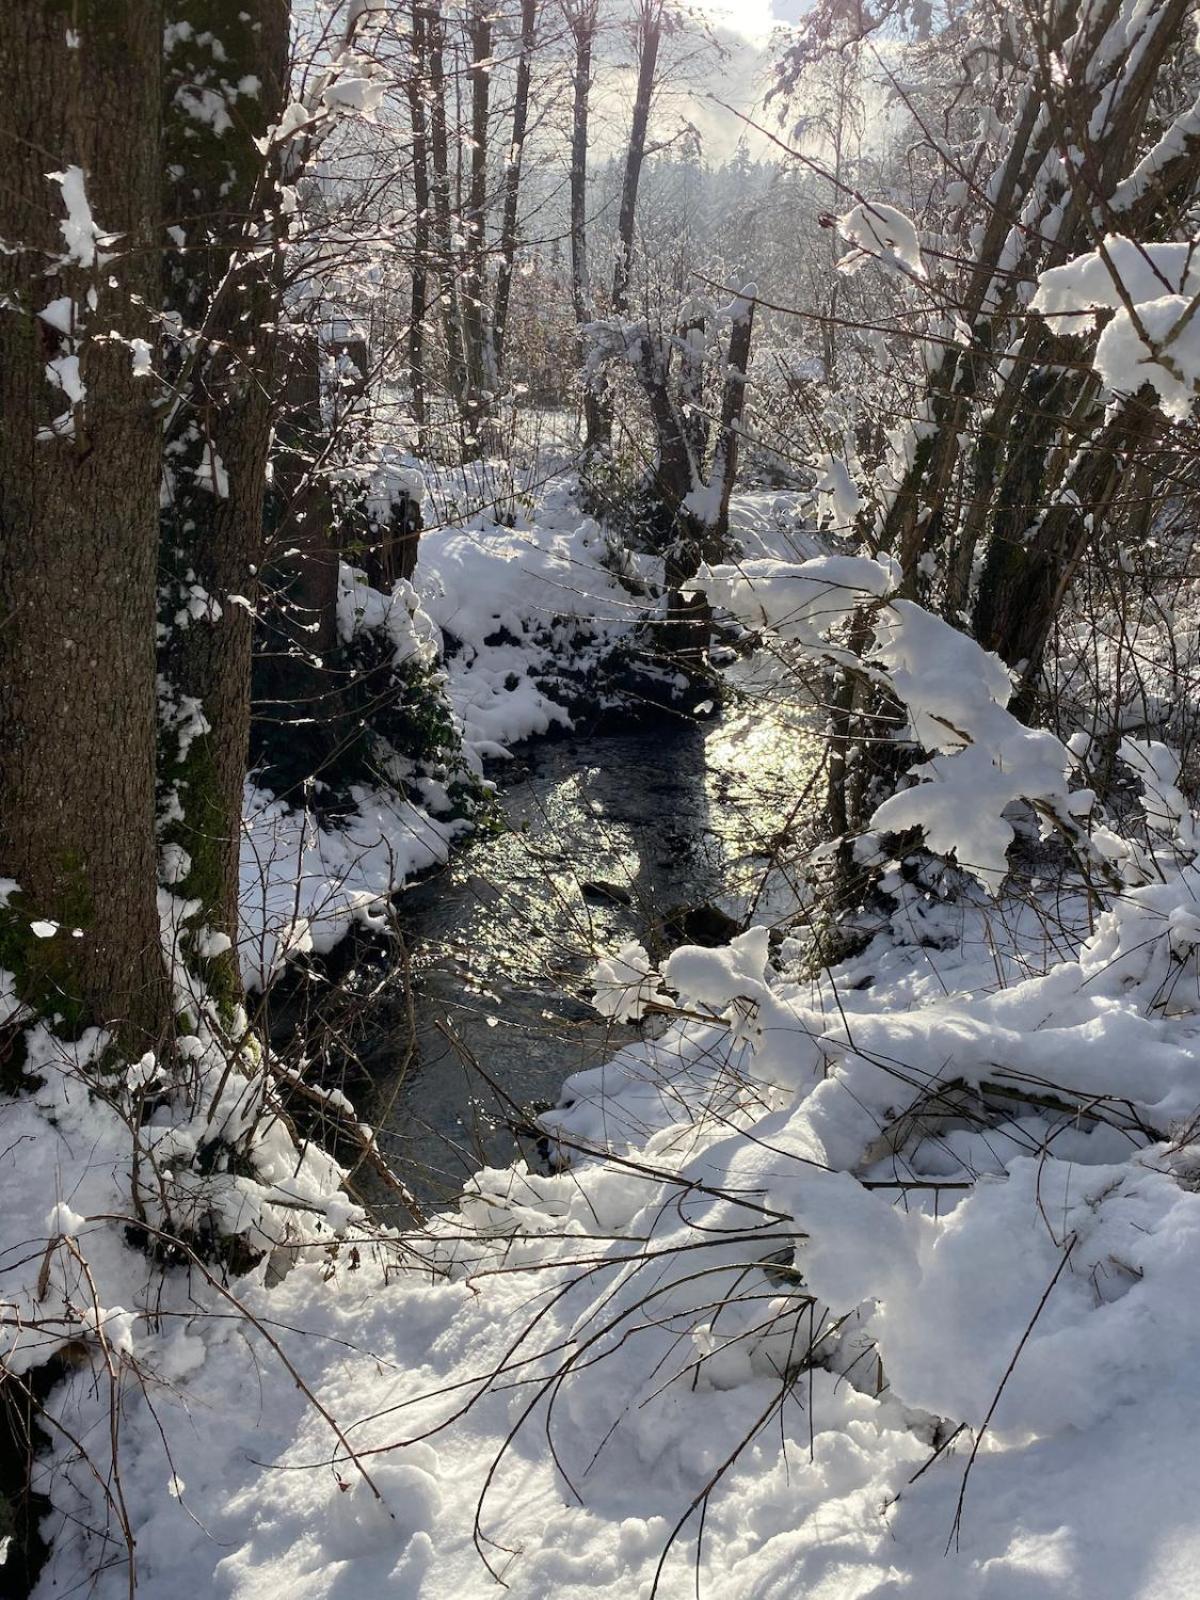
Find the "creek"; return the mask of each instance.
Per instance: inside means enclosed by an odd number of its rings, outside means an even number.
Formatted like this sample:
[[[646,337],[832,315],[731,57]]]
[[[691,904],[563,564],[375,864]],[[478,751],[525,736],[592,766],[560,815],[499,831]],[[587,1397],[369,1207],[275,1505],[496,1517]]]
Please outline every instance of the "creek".
[[[636,938],[658,960],[681,942],[723,944],[749,917],[770,915],[765,871],[819,804],[820,722],[812,706],[781,693],[778,680],[768,678],[760,695],[742,685],[737,704],[710,717],[660,719],[621,733],[575,734],[527,744],[495,773],[503,819],[499,832],[482,835],[454,855],[445,869],[407,888],[399,903],[405,953],[392,967],[405,998],[401,1013],[359,1052],[375,1090],[367,1111],[386,1159],[425,1204],[447,1201],[478,1166],[507,1164],[519,1155],[538,1165],[537,1142],[518,1126],[556,1099],[568,1074],[601,1063],[638,1032],[599,1016],[587,1003],[588,974],[597,959]]]

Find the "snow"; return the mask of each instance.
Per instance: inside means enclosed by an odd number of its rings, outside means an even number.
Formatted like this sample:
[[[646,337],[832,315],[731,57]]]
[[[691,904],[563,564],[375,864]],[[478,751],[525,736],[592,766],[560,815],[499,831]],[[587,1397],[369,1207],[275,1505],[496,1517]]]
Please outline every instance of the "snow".
[[[202,455],[193,469],[192,480],[195,486],[221,499],[227,499],[229,495],[228,472],[222,459],[210,443],[206,447]]]
[[[910,218],[893,206],[882,202],[861,202],[836,219],[838,233],[853,247],[837,262],[837,270],[847,274],[857,273],[867,261],[873,260],[887,268],[909,278],[925,279],[926,271],[922,257],[918,232]]]
[[[887,599],[897,579],[893,563],[868,557],[827,555],[796,564],[765,558],[700,571],[696,585],[750,627],[763,628],[821,659],[850,662],[886,685],[908,712],[910,737],[919,748],[936,753],[910,770],[917,783],[887,798],[872,815],[872,828],[886,833],[920,827],[931,850],[950,856],[994,892],[1003,884],[1014,827],[1006,814],[1019,800],[1037,804],[1046,822],[1075,838],[1091,804],[1090,791],[1069,788],[1075,763],[1066,747],[1049,731],[1027,728],[1006,709],[1014,687],[1011,675],[1000,659],[940,618],[907,599]],[[871,608],[873,643],[864,658],[857,659],[839,643],[840,629],[863,606]]]
[[[69,296],[61,296],[48,303],[38,314],[39,318],[66,338],[70,337],[74,328],[75,306],[73,299]]]
[[[60,389],[72,406],[82,403],[86,392],[80,371],[79,357],[73,354],[58,357],[47,363],[45,369],[47,380],[54,386]]]
[[[352,792],[355,810],[335,827],[321,827],[311,812],[290,807],[252,783],[247,784],[241,847],[241,968],[247,984],[259,989],[279,971],[286,958],[309,951],[328,952],[356,923],[384,931],[389,898],[408,880],[446,861],[452,841],[465,824],[441,821],[389,790],[355,787]]]
[[[920,747],[940,753],[911,771],[924,782],[887,798],[871,818],[874,828],[897,832],[920,826],[930,847],[940,854],[956,853],[959,864],[996,890],[1007,872],[1007,852],[1015,831],[1003,813],[1018,800],[1037,800],[1066,820],[1087,800],[1068,793],[1068,777],[1073,765],[1065,746],[1049,731],[1025,727],[1006,708],[1014,686],[1005,664],[965,635],[910,601],[896,600],[881,613],[875,632],[874,658],[886,668],[889,683],[907,710],[913,736]]]
[[[78,165],[68,165],[62,170],[47,174],[50,180],[59,184],[67,216],[58,224],[67,247],[65,260],[89,269],[97,266],[97,244],[104,240],[105,236],[94,220],[86,192],[85,173]]]
[[[1078,334],[1087,330],[1095,312],[1111,311],[1096,344],[1092,362],[1105,387],[1114,395],[1132,395],[1145,384],[1153,385],[1167,414],[1182,421],[1189,415],[1200,379],[1200,324],[1196,316],[1196,298],[1200,291],[1200,263],[1195,242],[1147,244],[1110,233],[1101,248],[1042,274],[1030,308],[1046,317],[1057,332]]]
[[[797,642],[815,650],[825,650],[828,633],[851,615],[864,601],[884,596],[897,583],[897,571],[889,562],[856,556],[822,555],[797,563],[765,557],[701,569],[695,583],[715,602],[752,627],[769,628],[788,641]]]
[[[1190,1376],[1200,1356],[1200,1171],[1193,1145],[1200,1049],[1200,866],[1177,754],[1159,740],[1126,738],[1121,757],[1141,791],[1141,822],[1094,832],[1118,886],[1102,907],[1077,879],[1005,897],[1008,846],[1019,802],[1033,798],[1067,827],[1091,802],[1069,779],[1085,748],[1015,722],[1004,665],[896,591],[890,562],[810,552],[787,504],[764,497],[734,510],[757,552],[702,577],[717,602],[816,661],[847,657],[847,621],[866,606],[872,642],[859,664],[904,703],[924,760],[875,824],[919,827],[991,892],[889,873],[895,914],[867,948],[837,969],[803,977],[801,934],[756,925],[718,949],[682,946],[658,963],[636,942],[601,956],[592,975],[596,1011],[624,1024],[651,1013],[635,1041],[565,1082],[559,1105],[541,1115],[554,1170],[483,1169],[427,1228],[370,1236],[329,1158],[293,1139],[261,1059],[230,1060],[202,1016],[168,1054],[114,1068],[97,1031],[66,1047],[42,1026],[29,1032],[26,1092],[2,1099],[0,1354],[18,1375],[65,1346],[78,1364],[49,1399],[52,1439],[38,1467],[55,1545],[35,1600],[87,1583],[98,1600],[129,1594],[118,1509],[129,1515],[143,1600],[210,1594],[229,1600],[485,1600],[501,1581],[527,1600],[720,1596],[722,1600],[1192,1600],[1199,1549],[1193,1456],[1200,1411]],[[508,530],[484,519],[424,535],[416,585],[382,597],[347,566],[339,574],[339,630],[384,629],[401,660],[439,661],[477,754],[570,716],[541,684],[568,644],[598,649],[628,635],[638,604],[605,563],[603,540],[562,496],[530,525]],[[377,927],[402,881],[445,859],[456,829],[413,804],[363,788],[336,827],[249,784],[243,838],[243,970],[257,987],[296,949],[328,949],[356,920]],[[263,1258],[226,1280],[200,1255],[164,1272],[131,1243],[129,1127],[139,1128],[149,1224],[188,1218],[253,1241]],[[244,1141],[245,1165],[209,1171],[201,1157],[215,1125]],[[162,891],[168,943],[182,907]],[[17,1005],[0,974],[0,1011]]]
[[[312,125],[313,115],[301,101],[292,101],[285,107],[279,123],[271,125],[263,137],[255,140],[257,148],[264,154],[275,144],[282,144],[294,138],[296,134]]]
[[[614,955],[597,963],[591,978],[594,989],[593,1004],[600,1014],[621,1022],[639,1019],[662,993],[651,960],[643,945],[635,942],[627,945]]]
[[[339,64],[337,76],[322,91],[322,103],[332,110],[357,112],[372,121],[387,88],[387,80],[372,72],[370,61],[348,58]]]
[[[830,181],[804,152],[789,175],[744,150],[719,178],[653,128],[628,314],[576,328],[561,250],[523,198],[508,366],[477,462],[451,464],[461,435],[438,340],[420,429],[412,386],[343,352],[325,374],[326,411],[352,418],[351,480],[371,450],[366,407],[390,433],[356,508],[382,525],[407,499],[425,518],[415,577],[383,594],[347,562],[336,573],[337,658],[429,697],[411,721],[439,752],[424,766],[360,724],[373,783],[250,773],[244,792],[238,929],[214,930],[182,892],[200,863],[176,842],[159,851],[159,931],[177,1026],[150,1048],[94,1027],[66,1041],[0,970],[0,1384],[18,1385],[57,1357],[34,1469],[52,1550],[34,1597],[265,1600],[597,1600],[1193,1600],[1200,1561],[1200,814],[1195,813],[1195,588],[1186,504],[1162,472],[1163,517],[1121,526],[1121,496],[1042,495],[1098,535],[1105,505],[1118,522],[1077,567],[1081,603],[1062,606],[1044,668],[1054,731],[1014,715],[1015,673],[961,630],[996,521],[978,496],[996,462],[1022,468],[1021,362],[1081,376],[1080,435],[1150,387],[1169,422],[1190,422],[1200,383],[1200,266],[1187,194],[1159,192],[1200,137],[1200,106],[1167,25],[1183,8],[1137,0],[1080,9],[1048,56],[1017,14],[994,16],[961,61],[925,56],[935,18],[919,0],[884,19],[885,57],[922,45],[891,88],[908,113]],[[562,990],[535,997],[519,1106],[529,1159],[477,1171],[428,1218],[372,1224],[332,1126],[368,1161],[376,1145],[361,1104],[318,1077],[324,1035],[271,1053],[272,984],[292,957],[329,951],[355,927],[399,944],[397,900],[471,831],[453,812],[521,742],[627,708],[632,671],[652,679],[665,567],[592,521],[578,483],[552,454],[581,420],[548,400],[582,346],[586,380],[616,361],[610,487],[655,469],[646,411],[621,399],[674,373],[687,411],[717,417],[719,337],[764,307],[741,467],[805,491],[736,495],[727,557],[695,574],[719,624],[700,676],[659,666],[698,728],[695,822],[636,859],[580,789],[580,827],[530,844],[544,882],[583,907]],[[174,112],[226,137],[261,94],[266,214],[254,248],[286,250],[287,312],[340,337],[391,324],[406,282],[404,31],[383,0],[302,8],[289,86],[203,68],[173,89]],[[36,167],[56,230],[43,292],[22,297],[54,404],[39,469],[105,441],[84,419],[87,337],[121,345],[113,371],[153,380],[157,343],[95,326],[110,248],[88,201],[92,175],[57,151]],[[725,847],[720,810],[755,788],[763,724],[778,741],[804,717],[806,732],[752,794],[754,837],[707,898],[740,914],[723,944],[674,945],[680,927],[721,921],[650,903],[676,852]],[[821,774],[809,709],[839,722],[847,684],[870,732],[827,748],[831,772],[849,775],[860,836],[829,840],[808,811]],[[0,917],[51,976],[85,931],[1,879]],[[502,1033],[519,1025],[465,941],[444,940],[436,977]],[[233,595],[182,574],[162,614],[183,630],[260,607],[256,566]],[[904,575],[886,550],[928,443],[935,482]],[[169,756],[206,733],[201,704],[160,682],[156,722]],[[185,926],[190,958],[237,954],[250,998],[218,1004],[179,955]],[[595,846],[629,859],[628,919],[579,870]],[[798,72],[811,16],[783,61],[798,145],[823,142]],[[194,430],[172,446],[216,499],[230,495],[230,471]],[[821,926],[847,857],[872,878],[843,930]],[[494,99],[511,112],[514,36],[497,12]],[[220,38],[166,21],[163,48],[228,60]],[[856,70],[851,37],[834,119],[857,147]],[[580,1064],[548,1106],[537,1078],[547,1044]],[[705,522],[718,501],[700,450],[683,507]],[[442,1089],[414,1041],[409,1116]],[[764,278],[718,310],[717,281],[745,282],[753,254]],[[456,114],[471,96],[461,52],[447,69]],[[641,805],[682,790],[628,773]],[[314,967],[301,1002],[334,989],[337,969]],[[828,966],[824,934],[854,935],[854,954]],[[873,785],[866,740],[881,739],[890,782]],[[538,191],[561,223],[566,191],[544,176]],[[1148,213],[1170,243],[1130,238]],[[953,523],[980,508],[977,550]],[[181,817],[182,790],[162,796],[162,823]],[[473,148],[448,131],[456,171]],[[450,253],[472,253],[458,215]],[[839,190],[843,216],[814,215]]]
[[[421,1244],[434,1273],[388,1243],[303,1257],[274,1289],[258,1270],[235,1287],[255,1323],[236,1329],[189,1312],[148,1323],[120,1273],[100,1321],[165,1378],[150,1407],[131,1398],[123,1424],[122,1482],[138,1535],[139,1593],[156,1600],[188,1590],[242,1600],[324,1600],[352,1593],[412,1600],[494,1593],[485,1558],[515,1592],[539,1600],[647,1593],[674,1525],[730,1457],[708,1503],[701,1546],[693,1516],[663,1566],[659,1594],[752,1600],[914,1594],[952,1600],[1186,1599],[1193,1591],[1197,1543],[1191,1457],[1200,1413],[1187,1378],[1199,1355],[1200,1204],[1183,1151],[1117,1115],[1123,1104],[1152,1130],[1195,1105],[1198,988],[1173,1018],[1154,1006],[1166,905],[1197,907],[1194,875],[1131,894],[1029,974],[1045,936],[1032,909],[1014,907],[1004,938],[982,905],[939,908],[956,940],[941,953],[888,939],[816,983],[783,978],[768,969],[765,931],[722,950],[678,950],[663,975],[696,1005],[757,992],[764,1026],[756,1040],[730,1040],[727,1026],[685,1020],[567,1084],[562,1108],[545,1118],[570,1166],[559,1175],[482,1171]],[[1042,1089],[1052,1074],[1089,1110],[991,1098],[979,1118],[904,1119],[903,1109],[962,1080]],[[75,1436],[103,1423],[105,1389],[81,1378],[55,1394],[55,1414]],[[64,1443],[55,1448],[55,1502],[78,1515],[101,1493]],[[73,1233],[109,1271],[92,1196],[72,1189],[51,1233]],[[80,1531],[64,1526],[41,1596],[75,1569]],[[786,1386],[780,1375],[811,1344],[822,1363]],[[98,1600],[125,1593],[117,1562],[96,1576]],[[972,1435],[987,1422],[955,1525]],[[321,1410],[284,1373],[290,1361]],[[360,1456],[338,1446],[330,1416]]]
[[[818,474],[814,487],[819,506],[826,514],[835,530],[845,532],[853,529],[857,515],[866,503],[852,478],[845,460],[830,456],[817,463]]]
[[[480,516],[463,525],[435,529],[422,535],[416,579],[421,604],[446,637],[450,699],[463,725],[467,745],[480,756],[503,757],[512,744],[555,727],[571,727],[568,684],[555,694],[549,683],[567,667],[600,670],[606,654],[630,636],[645,607],[606,564],[607,542],[597,523],[577,512],[565,487],[553,488],[542,500],[535,525],[506,529]]]

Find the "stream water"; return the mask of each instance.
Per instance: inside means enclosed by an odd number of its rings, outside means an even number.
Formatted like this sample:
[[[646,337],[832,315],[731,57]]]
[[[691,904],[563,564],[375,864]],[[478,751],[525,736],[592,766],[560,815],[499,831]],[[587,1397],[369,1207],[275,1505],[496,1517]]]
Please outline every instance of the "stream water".
[[[587,974],[597,958],[636,937],[657,958],[681,942],[722,943],[751,909],[762,911],[763,875],[781,837],[793,835],[819,800],[817,716],[776,681],[743,683],[741,704],[705,721],[670,719],[618,734],[567,737],[533,743],[497,773],[505,827],[460,850],[444,870],[407,890],[400,905],[408,952],[396,975],[409,999],[404,1015],[359,1053],[376,1089],[370,1113],[389,1163],[426,1203],[447,1199],[480,1164],[505,1164],[521,1152],[535,1163],[536,1148],[511,1128],[518,1113],[554,1103],[566,1075],[607,1058],[636,1032],[600,1018],[586,1002]]]

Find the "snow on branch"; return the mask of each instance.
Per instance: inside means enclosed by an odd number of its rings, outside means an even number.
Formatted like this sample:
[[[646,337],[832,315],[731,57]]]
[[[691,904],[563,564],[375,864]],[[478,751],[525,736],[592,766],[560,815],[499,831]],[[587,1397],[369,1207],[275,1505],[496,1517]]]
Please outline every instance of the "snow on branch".
[[[922,257],[917,229],[911,220],[895,207],[882,203],[861,202],[835,220],[838,233],[853,248],[837,262],[837,270],[845,274],[857,273],[869,259],[903,276],[924,280],[927,275]]]
[[[1156,391],[1166,414],[1181,421],[1190,412],[1200,381],[1200,259],[1196,241],[1147,244],[1119,235],[1108,235],[1099,248],[1042,274],[1030,308],[1044,316],[1058,333],[1075,334],[1089,331],[1096,313],[1112,312],[1101,333],[1093,356],[1094,370],[1113,395],[1131,395],[1148,382]]]
[[[956,857],[960,866],[995,893],[1004,878],[1014,830],[1003,814],[1017,801],[1031,802],[1047,820],[1073,835],[1094,801],[1090,791],[1067,792],[1072,759],[1066,748],[1050,731],[1025,727],[1007,708],[1013,691],[1013,678],[999,657],[914,602],[890,597],[897,582],[893,565],[863,557],[825,556],[795,565],[766,559],[702,571],[698,581],[710,598],[749,626],[767,629],[822,658],[857,667],[890,690],[907,710],[912,739],[932,757],[911,770],[918,783],[886,800],[872,816],[872,827],[892,833],[919,827],[931,851]],[[872,648],[860,659],[838,643],[836,629],[861,606],[875,605]]]
[[[787,563],[769,558],[746,560],[737,564],[702,568],[695,582],[715,604],[725,608],[748,626],[771,631],[820,654],[836,658],[840,655],[829,639],[830,630],[869,599],[882,599],[897,585],[898,569],[888,560],[826,554],[801,563]]]
[[[937,753],[911,770],[920,783],[885,800],[872,816],[872,826],[888,832],[920,827],[930,850],[946,855],[953,853],[961,866],[995,894],[1007,872],[1007,851],[1015,833],[1003,812],[1021,799],[1039,804],[1073,831],[1072,816],[1092,809],[1091,791],[1068,794],[1067,777],[1073,762],[1064,745],[1048,730],[1026,728],[1007,708],[1014,682],[1000,658],[913,602],[897,599],[883,610],[876,622],[873,661],[884,669],[888,683],[908,712],[913,737],[920,746]]]

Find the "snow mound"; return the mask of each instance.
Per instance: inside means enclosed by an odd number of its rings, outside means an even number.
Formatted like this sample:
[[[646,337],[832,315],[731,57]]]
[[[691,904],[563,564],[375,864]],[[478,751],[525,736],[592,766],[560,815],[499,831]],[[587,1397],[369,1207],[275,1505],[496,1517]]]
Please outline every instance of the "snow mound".
[[[469,747],[481,756],[503,756],[510,744],[557,726],[569,727],[572,682],[600,670],[605,654],[630,635],[645,608],[604,563],[610,548],[597,524],[550,496],[535,527],[510,530],[485,521],[426,533],[422,538],[416,582],[424,609],[439,624],[446,640],[450,696]]]

